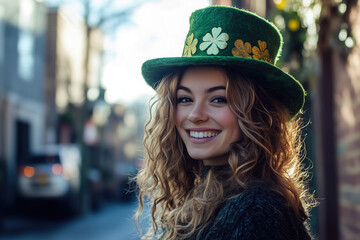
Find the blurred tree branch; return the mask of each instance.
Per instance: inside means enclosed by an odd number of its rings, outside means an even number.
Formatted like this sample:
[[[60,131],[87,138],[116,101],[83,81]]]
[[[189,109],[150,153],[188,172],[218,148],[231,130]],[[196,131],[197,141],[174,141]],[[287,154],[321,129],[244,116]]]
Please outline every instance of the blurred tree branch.
[[[95,29],[100,29],[105,32],[105,26],[108,22],[118,20],[114,26],[118,27],[122,24],[127,21],[134,12],[138,8],[145,3],[157,0],[139,0],[131,2],[132,3],[123,8],[116,9],[114,0],[107,0],[102,3],[101,6],[96,6],[93,0],[80,0],[83,7],[83,15],[85,27],[85,42],[84,65],[84,77],[83,81],[84,87],[84,108],[86,109],[88,104],[87,101],[87,94],[89,83],[89,55],[91,48],[90,42],[91,38],[92,31]],[[110,31],[114,32],[113,27]],[[95,19],[94,23],[91,21]]]
[[[134,11],[144,4],[153,1],[157,0],[140,0],[134,1],[126,7],[120,9],[116,9],[115,2],[117,1],[111,0],[107,0],[99,6],[95,6],[92,0],[81,0],[84,12],[84,16],[85,24],[92,28],[103,28],[106,23],[116,20],[120,20],[117,25],[120,25],[132,15]],[[93,23],[90,21],[96,19]]]

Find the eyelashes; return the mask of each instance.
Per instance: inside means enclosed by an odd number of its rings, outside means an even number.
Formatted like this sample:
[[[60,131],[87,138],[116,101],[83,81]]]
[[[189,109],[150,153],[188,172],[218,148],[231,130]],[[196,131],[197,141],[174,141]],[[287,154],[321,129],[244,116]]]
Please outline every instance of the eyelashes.
[[[217,103],[227,103],[227,101],[226,97],[221,97],[219,96],[214,98],[213,97],[212,102]]]
[[[226,97],[220,96],[216,96],[211,99],[211,103],[220,104],[226,104],[227,102],[227,101]],[[179,97],[176,99],[176,103],[178,104],[182,104],[180,103],[184,104],[193,102],[193,101],[190,97],[182,96],[183,97]]]
[[[178,98],[177,98],[176,102],[177,104],[182,103],[187,103],[192,102],[191,98],[187,97],[180,97]]]

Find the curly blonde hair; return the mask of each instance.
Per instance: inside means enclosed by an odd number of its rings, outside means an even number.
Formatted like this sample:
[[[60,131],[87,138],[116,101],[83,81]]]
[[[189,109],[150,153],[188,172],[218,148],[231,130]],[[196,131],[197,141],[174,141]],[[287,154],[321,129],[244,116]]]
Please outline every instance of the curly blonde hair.
[[[216,211],[221,204],[245,191],[250,184],[257,182],[264,183],[282,195],[294,211],[298,219],[302,222],[306,220],[309,209],[315,202],[312,195],[307,191],[306,184],[308,176],[301,163],[303,152],[300,130],[299,118],[290,120],[289,112],[262,87],[236,71],[229,68],[222,68],[226,71],[227,80],[226,95],[229,106],[238,119],[239,126],[242,134],[240,140],[232,145],[228,157],[228,163],[230,167],[212,167],[207,174],[202,174],[203,165],[202,161],[192,161],[175,127],[176,93],[183,71],[166,76],[157,87],[157,98],[152,101],[150,119],[145,127],[144,145],[146,150],[145,161],[145,166],[136,177],[139,188],[139,209],[136,215],[138,220],[144,208],[145,198],[150,202],[151,208],[152,225],[142,239],[151,239],[156,238],[160,229],[162,239],[183,239],[197,232],[201,232],[213,219]]]

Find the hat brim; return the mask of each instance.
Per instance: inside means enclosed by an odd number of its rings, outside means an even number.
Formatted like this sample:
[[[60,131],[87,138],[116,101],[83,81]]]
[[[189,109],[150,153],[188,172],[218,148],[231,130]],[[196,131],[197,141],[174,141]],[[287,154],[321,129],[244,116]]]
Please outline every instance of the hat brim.
[[[142,66],[142,74],[146,82],[155,89],[157,85],[165,76],[169,74],[190,66],[222,66],[231,67],[239,71],[262,86],[264,89],[272,95],[288,109],[289,109],[291,117],[296,116],[303,107],[305,100],[305,91],[300,83],[294,78],[273,65],[264,61],[253,59],[237,57],[217,56],[211,56],[207,57],[201,56],[194,56],[190,57],[159,58],[146,61]]]

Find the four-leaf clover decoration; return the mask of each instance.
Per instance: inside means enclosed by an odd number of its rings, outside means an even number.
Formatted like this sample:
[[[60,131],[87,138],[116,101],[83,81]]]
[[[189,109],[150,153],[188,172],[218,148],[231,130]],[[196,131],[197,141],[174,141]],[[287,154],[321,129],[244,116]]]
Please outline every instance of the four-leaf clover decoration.
[[[183,56],[185,56],[189,57],[196,52],[196,46],[198,42],[198,39],[194,39],[194,35],[193,33],[187,37],[186,42],[184,49]]]
[[[208,33],[202,38],[204,42],[200,44],[200,50],[203,51],[207,48],[207,54],[210,55],[216,55],[219,53],[219,49],[225,49],[227,46],[226,40],[227,42],[230,36],[226,33],[221,33],[222,30],[221,27],[214,27],[212,30],[212,34]]]
[[[272,59],[270,57],[269,51],[267,48],[267,42],[265,41],[258,40],[258,46],[252,46],[249,42],[245,42],[241,39],[237,39],[234,43],[234,47],[231,52],[233,56],[240,57],[251,58],[268,62],[268,63],[272,63]],[[221,27],[213,27],[211,33],[206,33],[204,37],[202,42],[199,47],[202,52],[207,49],[206,53],[209,55],[215,55],[219,54],[219,49],[223,50],[228,46],[227,42],[229,39],[229,35],[226,33],[221,33],[222,29]],[[194,37],[194,33],[191,33],[186,39],[183,54],[184,57],[190,57],[196,53],[197,49],[198,39]]]
[[[259,49],[257,46],[254,46],[252,49],[253,53],[253,57],[254,59],[263,60],[270,63],[271,61],[269,53],[269,50],[267,48],[267,43],[264,41],[258,40]]]
[[[252,58],[250,54],[252,53],[252,48],[250,43],[248,42],[244,43],[242,40],[238,39],[239,40],[236,40],[234,44],[235,48],[232,49],[232,52],[233,56],[237,56],[241,57]]]

